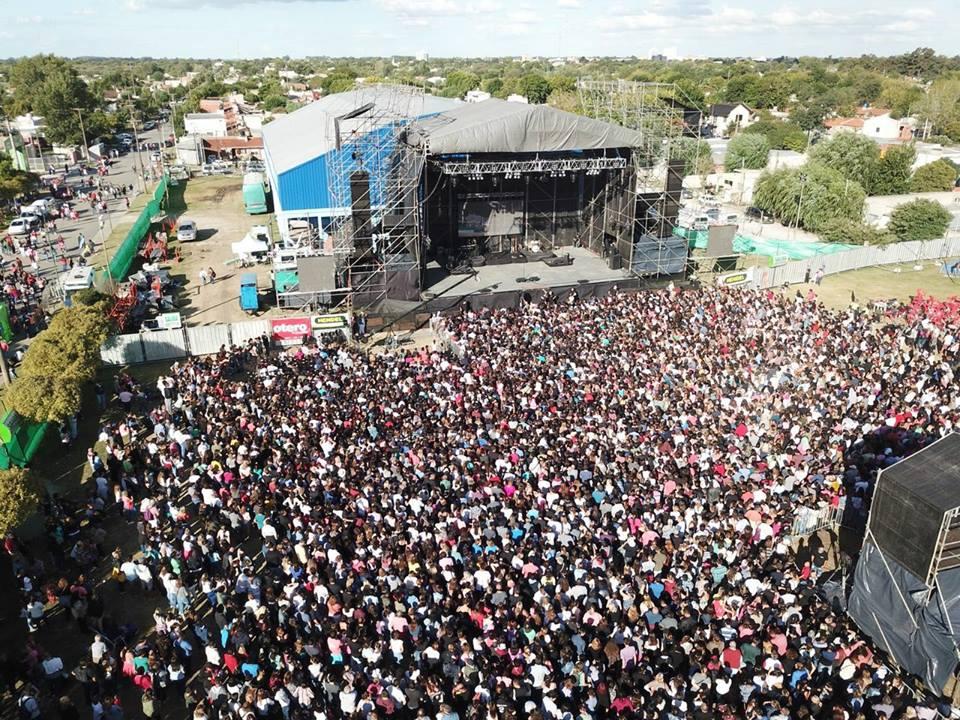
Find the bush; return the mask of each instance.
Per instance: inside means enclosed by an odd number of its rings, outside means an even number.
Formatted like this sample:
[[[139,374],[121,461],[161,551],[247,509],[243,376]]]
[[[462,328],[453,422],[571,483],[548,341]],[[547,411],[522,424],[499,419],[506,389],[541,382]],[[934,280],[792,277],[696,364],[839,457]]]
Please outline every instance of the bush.
[[[931,200],[920,199],[897,206],[893,211],[887,229],[894,234],[899,241],[930,240],[943,237],[952,219],[951,213],[938,203]]]
[[[758,134],[766,137],[771,149],[790,150],[803,153],[806,149],[808,140],[806,133],[796,124],[783,122],[771,118],[767,118],[753,124],[744,129],[741,134]]]
[[[957,168],[947,160],[941,159],[917,168],[911,179],[911,191],[918,192],[951,191],[954,187],[958,176]]]
[[[820,239],[825,242],[861,245],[881,245],[896,241],[895,235],[886,230],[879,229],[861,222],[845,219],[835,219],[825,222],[819,232]]]
[[[105,300],[109,299],[110,296],[100,292],[93,288],[89,288],[77,291],[72,294],[72,300],[76,305],[94,306]]]
[[[770,214],[786,225],[797,224],[801,227],[817,233],[831,220],[842,219],[859,223],[862,219],[865,193],[858,183],[845,179],[840,173],[818,163],[809,162],[798,168],[788,168],[764,174],[757,183],[753,203],[756,207]]]
[[[27,469],[13,467],[7,470],[0,470],[0,534],[5,534],[18,526],[37,509],[40,499],[39,484]]]
[[[739,169],[762,169],[766,167],[770,150],[770,144],[765,136],[757,134],[748,134],[740,133],[729,141],[725,163],[725,170],[729,172]]]

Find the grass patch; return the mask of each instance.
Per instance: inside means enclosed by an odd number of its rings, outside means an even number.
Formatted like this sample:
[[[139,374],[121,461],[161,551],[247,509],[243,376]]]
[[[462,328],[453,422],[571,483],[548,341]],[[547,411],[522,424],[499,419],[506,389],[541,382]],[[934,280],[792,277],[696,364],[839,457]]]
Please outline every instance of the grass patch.
[[[915,270],[913,264],[879,266],[824,277],[820,288],[815,288],[818,296],[825,304],[835,307],[844,307],[853,299],[862,304],[872,300],[886,300],[895,298],[906,302],[920,290],[925,294],[941,299],[960,295],[960,281],[943,275],[940,267],[929,261],[922,261],[922,270]]]

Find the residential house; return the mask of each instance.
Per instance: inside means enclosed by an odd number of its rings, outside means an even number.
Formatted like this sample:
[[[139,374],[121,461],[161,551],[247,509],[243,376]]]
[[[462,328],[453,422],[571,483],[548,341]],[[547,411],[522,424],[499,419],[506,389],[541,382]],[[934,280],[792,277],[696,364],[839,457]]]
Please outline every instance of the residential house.
[[[731,104],[722,103],[710,105],[707,122],[715,128],[715,136],[727,136],[739,129],[745,128],[755,121],[755,112],[743,104]]]
[[[46,125],[45,119],[41,116],[35,115],[29,112],[23,115],[17,116],[13,119],[12,126],[20,135],[24,141],[32,141],[37,138],[43,136]]]
[[[825,119],[823,124],[827,129],[829,135],[834,135],[840,132],[852,131],[874,140],[883,141],[910,141],[913,137],[915,122],[913,118],[892,118],[888,109],[866,107],[858,109],[853,117],[834,117]]]
[[[239,111],[236,104],[230,101],[225,101],[219,98],[202,98],[199,103],[199,109],[201,113],[210,113],[212,114],[221,113],[224,117],[226,124],[226,135],[236,135],[241,133],[243,127]]]
[[[914,122],[912,118],[892,118],[889,112],[865,119],[860,132],[864,135],[873,139],[909,141],[913,138]]]
[[[184,126],[185,134],[206,137],[227,137],[229,134],[227,128],[227,121],[223,112],[202,112],[200,113],[189,113],[184,116]]]

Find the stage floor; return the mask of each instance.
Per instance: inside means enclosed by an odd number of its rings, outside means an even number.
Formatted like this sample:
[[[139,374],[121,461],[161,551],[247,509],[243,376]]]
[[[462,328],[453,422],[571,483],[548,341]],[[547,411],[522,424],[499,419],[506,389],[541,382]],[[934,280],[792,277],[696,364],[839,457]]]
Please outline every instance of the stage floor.
[[[551,267],[542,262],[503,264],[474,268],[475,275],[451,275],[434,263],[427,265],[424,297],[454,297],[467,295],[525,291],[594,283],[614,283],[631,277],[626,270],[611,270],[604,259],[584,248],[566,247],[558,251],[557,255],[569,253],[573,260],[572,266]]]

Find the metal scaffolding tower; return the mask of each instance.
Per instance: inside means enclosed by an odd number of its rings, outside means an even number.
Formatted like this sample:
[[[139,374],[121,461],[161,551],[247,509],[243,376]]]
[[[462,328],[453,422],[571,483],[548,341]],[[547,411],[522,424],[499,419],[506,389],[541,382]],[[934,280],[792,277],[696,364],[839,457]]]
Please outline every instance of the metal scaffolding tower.
[[[396,85],[377,85],[361,88],[357,93],[355,108],[334,120],[336,147],[329,155],[328,189],[336,214],[328,231],[333,239],[333,250],[337,265],[338,286],[345,291],[345,304],[370,308],[387,298],[388,280],[393,273],[409,273],[419,266],[420,230],[418,191],[425,160],[424,151],[410,148],[404,141],[409,122],[421,113],[425,96],[421,88]]]
[[[632,163],[636,173],[634,197],[659,193],[661,200],[649,209],[657,219],[648,225],[657,227],[656,232],[645,231],[624,258],[633,269],[635,255],[642,254],[644,260],[662,267],[663,240],[672,234],[675,227],[683,176],[678,179],[676,167],[671,167],[672,156],[681,137],[691,138],[700,147],[700,111],[677,84],[618,80],[594,80],[585,77],[576,83],[582,112],[589,116],[638,131],[642,139],[632,150]],[[612,219],[616,223],[627,222],[627,216],[614,210],[618,215]],[[650,240],[654,238],[660,240],[652,258]],[[636,223],[643,225],[642,219],[637,217]],[[610,221],[610,207],[606,211]]]
[[[670,141],[699,128],[689,128],[684,111],[692,105],[681,89],[674,83],[658,83],[621,80],[603,80],[581,79],[577,83],[578,96],[583,111],[589,116],[638,131],[642,134],[641,144],[635,150],[635,157],[638,167],[652,167],[665,160],[669,151]]]

